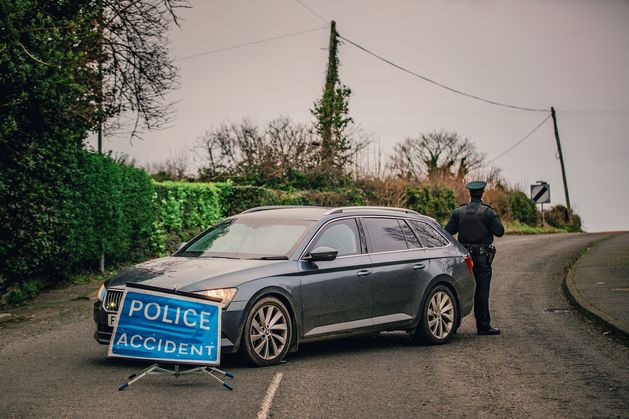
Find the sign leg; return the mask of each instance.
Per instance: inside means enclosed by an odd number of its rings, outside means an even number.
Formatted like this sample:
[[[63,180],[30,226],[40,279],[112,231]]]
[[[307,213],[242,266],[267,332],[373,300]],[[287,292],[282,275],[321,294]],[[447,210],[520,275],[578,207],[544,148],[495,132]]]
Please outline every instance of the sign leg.
[[[123,384],[119,386],[119,391],[125,390],[127,388],[132,384],[138,380],[149,374],[153,371],[160,368],[158,364],[154,364],[136,374],[131,374],[129,377],[130,380]]]

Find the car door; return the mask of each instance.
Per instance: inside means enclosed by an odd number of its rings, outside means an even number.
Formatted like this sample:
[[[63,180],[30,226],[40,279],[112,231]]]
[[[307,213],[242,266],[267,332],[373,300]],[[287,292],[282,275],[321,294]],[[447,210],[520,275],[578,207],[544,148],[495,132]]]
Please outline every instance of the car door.
[[[370,317],[373,303],[373,289],[371,281],[371,260],[365,253],[365,243],[359,232],[356,218],[347,218],[330,222],[322,227],[303,254],[307,255],[315,248],[322,246],[330,247],[338,250],[337,259],[330,261],[309,262],[304,260],[300,261],[301,271],[301,291],[303,315],[303,332],[305,338],[326,334],[348,331],[372,325]]]
[[[374,299],[373,317],[375,324],[396,323],[410,321],[416,317],[423,293],[429,281],[427,255],[409,226],[403,219],[378,217],[363,217],[361,221],[368,233],[370,246],[369,252],[372,263],[373,275]]]

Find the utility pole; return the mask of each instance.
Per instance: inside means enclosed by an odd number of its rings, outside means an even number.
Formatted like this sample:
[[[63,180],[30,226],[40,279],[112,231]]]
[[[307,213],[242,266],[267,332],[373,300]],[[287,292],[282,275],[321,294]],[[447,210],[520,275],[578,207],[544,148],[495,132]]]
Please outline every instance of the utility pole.
[[[338,79],[338,65],[337,50],[338,42],[335,21],[331,21],[330,35],[328,53],[328,62],[324,92],[321,104],[323,113],[321,137],[322,143],[321,147],[322,157],[322,162],[325,170],[330,170],[333,164],[332,139],[332,129],[334,114],[334,103],[336,94],[335,90]]]
[[[560,140],[558,129],[556,114],[554,107],[551,107],[551,114],[553,122],[554,128],[555,137],[557,145],[559,158],[560,162],[562,175],[565,194],[566,205],[571,214],[571,205],[570,201],[568,188],[565,168]]]

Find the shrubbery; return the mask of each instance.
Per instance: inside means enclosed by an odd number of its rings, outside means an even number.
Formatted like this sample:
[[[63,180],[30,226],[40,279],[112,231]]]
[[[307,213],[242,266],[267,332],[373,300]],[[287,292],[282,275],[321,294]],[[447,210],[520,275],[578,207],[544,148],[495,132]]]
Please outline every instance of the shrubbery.
[[[557,228],[564,229],[571,232],[577,232],[581,231],[581,220],[579,216],[564,206],[562,205],[557,205],[552,208],[544,211],[545,221],[550,225]]]
[[[155,183],[155,192],[156,215],[153,221],[153,228],[151,236],[151,249],[156,253],[163,253],[173,250],[179,243],[187,240],[203,229],[222,218],[223,214],[221,205],[222,191],[216,184],[177,182]]]
[[[511,214],[512,220],[520,222],[529,225],[535,225],[537,221],[537,213],[535,205],[524,192],[513,190],[508,192],[510,203]]]
[[[48,284],[59,282],[77,271],[96,268],[102,251],[107,260],[115,263],[142,259],[152,253],[150,241],[155,217],[154,190],[153,182],[147,174],[141,170],[118,164],[106,156],[80,151],[75,154],[65,153],[63,164],[53,159],[33,161],[33,166],[45,169],[42,173],[33,172],[22,166],[7,169],[0,178],[1,195],[10,203],[0,206],[0,232],[3,238],[0,247],[0,275],[3,279],[3,286],[14,286],[20,284],[19,291],[28,291],[28,281],[42,280]]]
[[[10,204],[0,207],[0,232],[3,238],[0,248],[2,287],[11,286],[16,301],[34,295],[33,284],[52,284],[80,270],[95,269],[102,251],[108,264],[130,262],[172,252],[180,242],[186,241],[219,220],[256,206],[277,205],[315,205],[332,207],[358,205],[392,205],[388,202],[377,202],[376,191],[355,186],[331,191],[297,191],[275,190],[257,186],[239,186],[229,182],[207,183],[173,182],[154,182],[144,171],[116,163],[108,157],[82,151],[71,160],[52,164],[47,178],[21,168],[25,176],[31,176],[29,187],[11,182],[11,170],[0,177],[0,192],[10,199]],[[399,204],[445,222],[458,203],[451,188],[425,185],[405,189],[395,188],[404,193]],[[536,223],[537,209],[523,192],[489,189],[486,198],[504,220],[532,225]],[[561,205],[545,212],[547,222],[554,227],[576,231],[580,231],[580,218]],[[57,174],[53,168],[64,167]]]
[[[434,218],[442,222],[448,218],[457,205],[453,191],[446,188],[442,188],[424,186],[407,190],[407,207],[420,213]]]
[[[352,189],[333,191],[279,191],[257,186],[237,186],[230,182],[206,183],[171,182],[155,183],[157,214],[151,236],[152,250],[158,253],[165,253],[173,251],[179,243],[186,241],[222,218],[234,215],[253,207],[273,205],[312,205],[333,206],[364,205],[364,197],[360,190]]]

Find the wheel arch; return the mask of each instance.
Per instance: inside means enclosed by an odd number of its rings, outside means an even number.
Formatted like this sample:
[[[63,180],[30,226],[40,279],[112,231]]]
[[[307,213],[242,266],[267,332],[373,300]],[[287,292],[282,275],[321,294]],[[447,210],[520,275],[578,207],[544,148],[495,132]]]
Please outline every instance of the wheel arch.
[[[442,274],[434,277],[426,287],[422,299],[417,317],[414,323],[415,328],[421,320],[422,312],[427,302],[427,300],[431,290],[438,285],[445,285],[453,294],[458,315],[457,318],[457,322],[455,326],[456,330],[460,325],[462,320],[461,313],[460,297],[455,284],[455,280],[450,276],[446,274]]]
[[[260,299],[268,297],[273,297],[282,302],[288,311],[293,326],[293,330],[291,336],[291,341],[289,347],[289,352],[293,352],[297,350],[299,341],[298,337],[301,329],[301,325],[298,322],[295,310],[295,305],[293,297],[285,289],[275,286],[261,289],[252,296],[247,303],[244,310],[245,314],[239,327],[238,341],[235,345],[235,351],[239,350],[242,343],[242,338],[244,330],[245,320],[250,310]]]

